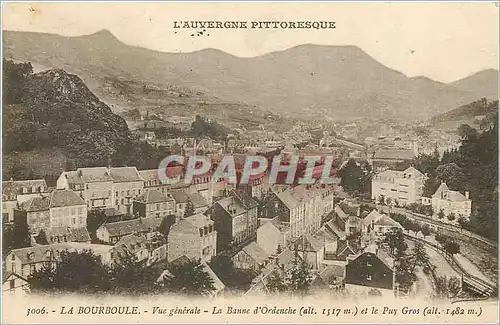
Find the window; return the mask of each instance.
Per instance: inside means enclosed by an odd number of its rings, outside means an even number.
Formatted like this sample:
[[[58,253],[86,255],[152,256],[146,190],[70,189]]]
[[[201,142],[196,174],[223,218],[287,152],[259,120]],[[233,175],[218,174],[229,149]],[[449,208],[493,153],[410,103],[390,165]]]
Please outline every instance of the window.
[[[79,218],[79,224],[83,224],[83,218],[81,215]]]
[[[372,280],[372,276],[371,275],[367,275],[367,280],[370,281]]]
[[[156,204],[156,210],[160,210],[160,204]]]
[[[25,194],[27,193],[27,189],[24,187],[22,187],[22,193]]]
[[[14,261],[16,260],[14,259],[16,259],[14,254],[11,255],[11,260]]]
[[[13,264],[11,264],[11,271],[14,273],[16,273],[16,266],[13,262]]]
[[[76,223],[76,218],[72,218],[72,225],[75,225]]]
[[[130,194],[130,190],[127,190],[127,196],[131,195]]]
[[[79,207],[78,210],[78,214],[82,214],[83,210],[82,207]]]
[[[89,188],[89,184],[86,184],[86,188],[88,191]]]
[[[10,290],[13,290],[15,287],[15,279],[13,279],[9,281]]]

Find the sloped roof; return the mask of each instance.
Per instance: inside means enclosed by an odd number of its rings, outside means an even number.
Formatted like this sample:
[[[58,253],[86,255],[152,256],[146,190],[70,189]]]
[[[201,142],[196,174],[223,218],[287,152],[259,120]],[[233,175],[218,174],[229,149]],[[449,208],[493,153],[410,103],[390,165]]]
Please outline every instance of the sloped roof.
[[[188,194],[182,190],[175,190],[173,189],[169,192],[176,203],[176,204],[183,203],[187,203],[189,198]]]
[[[20,207],[23,210],[27,212],[31,212],[44,211],[49,209],[49,201],[47,197],[43,197],[39,196],[41,197],[35,197],[28,200],[22,203]]]
[[[83,182],[87,183],[96,182],[112,182],[113,180],[111,176],[107,167],[91,167],[89,168],[78,168],[77,171],[83,181]]]
[[[242,205],[236,200],[231,196],[222,199],[216,202],[216,204],[217,204],[222,208],[232,217],[238,216],[246,211]]]
[[[144,181],[144,179],[140,176],[136,167],[113,167],[111,168],[110,169],[110,175],[114,182],[127,182]]]
[[[215,223],[203,214],[195,214],[195,215],[185,218],[178,222],[179,223],[184,222],[188,223],[197,228],[205,227],[206,226],[212,225]]]
[[[395,227],[403,229],[403,227],[397,222],[391,218],[384,214],[382,214],[380,218],[377,219],[374,223],[374,225],[388,227]]]
[[[143,194],[139,196],[136,200],[137,201],[142,202],[147,204],[158,203],[173,201],[173,199],[155,189],[149,189]]]
[[[266,252],[254,241],[253,241],[242,249],[245,252],[255,261],[260,264],[264,263],[268,258],[268,256]]]
[[[331,220],[326,223],[325,224],[325,229],[332,232],[334,234],[340,239],[344,239],[346,238],[346,234],[345,231],[341,230],[334,221],[335,220]]]
[[[35,187],[37,191],[42,187],[42,192],[47,192],[47,185],[44,179],[38,179],[34,180],[10,181],[2,181],[2,195],[14,195],[23,194],[22,189],[26,187],[27,193],[31,193],[32,188]]]
[[[373,154],[373,159],[378,159],[397,160],[410,160],[414,158],[415,156],[414,151],[410,150],[396,150],[385,149],[377,151]]]
[[[208,205],[205,199],[201,194],[197,193],[190,193],[189,195],[188,193],[188,198],[191,203],[195,209],[198,208],[208,206]]]
[[[376,221],[377,220],[381,217],[381,214],[375,209],[373,209],[362,221],[362,223],[366,226],[370,225],[371,223]]]
[[[103,227],[109,232],[110,236],[121,236],[131,234],[135,232],[148,232],[149,228],[139,219],[134,219],[130,220],[102,224],[104,225],[100,226]]]
[[[347,240],[340,240],[339,242],[338,240],[337,251],[337,255],[341,255],[346,251],[348,251],[350,256],[356,254],[356,250],[350,246],[349,241]]]
[[[85,201],[75,192],[71,190],[53,190],[49,195],[49,208],[64,207],[79,206],[86,205]]]
[[[78,184],[82,186],[83,182],[79,175],[77,171],[68,171],[62,173],[65,178],[67,179],[68,183],[69,184],[74,185]]]
[[[150,231],[154,231],[158,229],[160,226],[163,219],[162,217],[158,217],[154,216],[155,217],[140,218],[140,220]]]

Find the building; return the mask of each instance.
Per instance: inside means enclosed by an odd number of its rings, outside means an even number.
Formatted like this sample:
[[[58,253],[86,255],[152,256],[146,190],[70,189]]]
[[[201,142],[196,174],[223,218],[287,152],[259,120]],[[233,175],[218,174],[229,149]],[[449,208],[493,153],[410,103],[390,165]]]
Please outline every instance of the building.
[[[349,294],[357,296],[375,296],[380,295],[383,297],[394,297],[394,292],[396,288],[394,261],[382,250],[374,247],[370,247],[366,251],[348,259],[348,263],[346,266],[345,289]]]
[[[381,237],[393,229],[399,229],[404,230],[404,228],[397,222],[385,214],[380,213],[374,208],[362,221],[362,232],[365,239],[366,240],[371,242],[376,239]]]
[[[327,210],[324,206],[327,205],[333,209],[333,190],[331,194],[332,201],[330,205],[329,199],[323,199],[324,188],[316,185],[300,185],[292,188],[282,187],[275,187],[271,192],[264,200],[261,216],[268,218],[278,217],[281,222],[289,223],[290,227],[290,237],[297,238],[306,233],[312,234],[318,231],[321,226],[321,219],[323,212]]]
[[[257,230],[257,244],[269,255],[277,254],[285,249],[290,240],[290,228],[288,223],[281,222],[277,217],[270,220],[261,219],[261,224]]]
[[[78,187],[83,184],[83,189],[82,194],[88,208],[88,209],[101,208],[109,208],[114,207],[112,199],[113,181],[108,168],[104,167],[94,167],[90,168],[80,168],[75,171],[69,172],[63,172],[57,180],[57,189],[69,189]]]
[[[163,218],[153,217],[141,218],[102,224],[96,231],[96,237],[102,242],[110,244],[114,244],[120,241],[124,237],[131,234],[143,234],[148,236],[148,238],[154,235],[160,227]]]
[[[68,242],[91,243],[90,235],[86,227],[73,228],[67,227],[53,227],[45,231],[45,237],[46,243],[38,242],[41,244],[51,244]],[[41,241],[39,234],[37,241]]]
[[[45,180],[41,179],[31,180],[15,181],[11,180],[2,182],[2,206],[3,220],[9,222],[14,222],[14,210],[20,205],[32,198],[33,198],[48,194],[48,188]]]
[[[177,222],[171,226],[168,238],[168,260],[172,261],[184,255],[188,258],[193,259],[201,259],[202,261],[209,262],[213,256],[215,256],[217,251],[216,247],[217,243],[217,233],[215,229],[214,222],[202,214],[197,214],[186,218],[185,218]]]
[[[233,263],[235,268],[252,270],[257,272],[267,265],[269,261],[269,257],[268,253],[261,248],[255,241],[254,241],[247,245],[240,251],[234,256],[232,258]]]
[[[113,181],[113,191],[112,193],[113,207],[120,212],[127,214],[132,214],[132,209],[133,199],[143,194],[144,181],[135,167],[113,167],[108,170]]]
[[[258,203],[252,197],[241,191],[232,190],[228,196],[216,202],[207,213],[214,222],[217,233],[217,249],[220,251],[228,248],[232,245],[238,245],[242,243],[255,238],[258,224],[258,218],[257,213]]]
[[[175,214],[178,219],[184,218],[188,204],[193,208],[193,214],[201,214],[208,210],[209,206],[205,198],[200,193],[196,192],[187,192],[181,189],[173,189],[169,192],[175,204]]]
[[[158,237],[153,240],[149,240],[144,234],[140,234],[134,233],[135,234],[130,234],[123,237],[115,244],[111,250],[111,257],[113,262],[119,262],[121,258],[126,258],[129,256],[135,256],[138,262],[146,262],[146,265],[150,265],[153,263],[165,260],[167,257],[167,246],[162,237]]]
[[[324,237],[320,237],[316,235],[305,234],[300,237],[295,241],[293,242],[293,246],[292,250],[296,252],[303,260],[313,267],[313,270],[322,271],[324,266],[323,264],[326,243]]]
[[[469,192],[465,192],[465,195],[457,191],[450,190],[444,181],[432,196],[431,198],[431,202],[434,213],[438,213],[443,212],[445,216],[451,215],[455,215],[456,219],[462,217],[469,218],[471,214],[471,206],[472,202],[469,197]]]
[[[41,230],[49,230],[54,227],[75,228],[86,228],[87,212],[85,201],[74,191],[62,189],[63,190],[55,190],[49,193],[47,197],[39,196],[30,199],[20,205],[18,209],[15,209],[15,218],[20,218],[26,221],[32,233],[37,234]]]
[[[145,192],[133,201],[133,212],[134,216],[137,216],[142,218],[147,217],[164,217],[175,213],[175,202],[171,196],[159,190],[148,188],[150,189],[145,189]]]
[[[376,200],[377,202],[390,203],[397,205],[402,206],[412,203],[421,203],[424,184],[427,178],[425,175],[413,167],[409,167],[403,171],[386,170],[375,175],[372,180],[372,200]]]
[[[5,272],[3,275],[3,283],[2,296],[5,297],[8,295],[20,296],[22,297],[28,295],[30,291],[30,287],[27,279],[24,277],[12,272]]]
[[[75,243],[61,243],[46,245],[41,245],[11,250],[4,259],[5,270],[19,275],[26,278],[36,270],[40,269],[46,264],[55,264],[60,258],[60,254],[65,251],[76,251],[80,252],[84,250],[90,250],[101,258],[104,264],[111,262],[110,250],[111,246],[107,245],[90,244],[82,243]]]
[[[143,184],[144,189],[155,189],[166,195],[171,185],[170,185],[164,180],[160,179],[158,174],[159,170],[157,169],[152,169],[150,170],[140,170],[139,173],[140,177],[144,180],[144,186]],[[165,173],[166,177],[172,178],[179,177],[179,182],[183,182],[184,170],[182,166],[177,166],[173,167],[167,167]]]

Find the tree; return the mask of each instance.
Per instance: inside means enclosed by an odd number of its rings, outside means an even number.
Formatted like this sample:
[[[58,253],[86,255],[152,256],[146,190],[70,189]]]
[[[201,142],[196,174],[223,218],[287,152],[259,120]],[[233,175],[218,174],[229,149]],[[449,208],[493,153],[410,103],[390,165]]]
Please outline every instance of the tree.
[[[100,209],[93,209],[88,212],[86,221],[87,227],[87,229],[91,237],[91,238],[95,239],[96,237],[96,231],[107,219],[107,218],[104,211]]]
[[[413,264],[414,263],[412,268],[411,273],[414,273],[416,266],[420,266],[423,267],[429,264],[429,257],[426,252],[424,245],[420,242],[416,242],[415,245],[412,250],[412,254],[411,256],[413,260]]]
[[[451,298],[456,297],[460,290],[460,279],[456,277],[452,276],[452,277],[441,276],[436,279],[435,284],[435,293],[437,297],[442,298]]]
[[[443,210],[440,210],[438,214],[437,213],[437,217],[440,219],[443,219],[445,215]]]
[[[155,282],[157,278],[151,268],[147,267],[145,260],[139,260],[136,255],[131,253],[126,250],[122,250],[109,269],[109,278],[111,286],[116,293],[123,294],[148,294],[155,293],[158,288]]]
[[[292,264],[292,267],[288,270],[286,275],[285,282],[287,284],[288,290],[304,295],[308,293],[313,278],[312,273],[312,266],[304,260],[299,261],[296,257]]]
[[[195,214],[195,212],[193,204],[189,199],[186,205],[186,208],[184,212],[184,216],[182,217],[186,218],[191,216]]]
[[[80,252],[72,251],[64,251],[60,253],[60,259],[55,268],[54,280],[55,288],[63,291],[83,293],[95,293],[105,291],[109,289],[109,279],[106,267],[103,264],[100,257],[96,255],[90,250],[84,250]]]
[[[168,236],[171,226],[175,223],[176,217],[175,215],[169,215],[163,218],[158,230],[165,238],[168,238]]]
[[[194,260],[188,259],[185,261],[171,265],[169,271],[172,274],[164,279],[165,286],[168,291],[179,294],[191,296],[203,296],[210,295],[215,289],[214,281],[208,272],[204,268],[204,266],[201,262],[201,260]]]
[[[268,282],[267,282],[266,286],[271,293],[276,294],[282,293],[287,291],[289,289],[288,288],[283,279],[280,275],[278,271],[274,270],[269,276]]]
[[[477,136],[477,130],[471,127],[467,124],[461,124],[458,128],[458,133],[461,138],[464,139],[470,136]]]
[[[456,218],[454,213],[450,213],[447,217],[448,220],[451,221],[455,220],[455,218]]]
[[[394,228],[385,234],[384,242],[386,242],[387,243],[389,247],[389,251],[392,256],[397,258],[403,256],[407,248],[407,245],[404,240],[404,236],[401,229],[397,228]]]
[[[27,278],[30,288],[31,293],[41,293],[50,292],[54,290],[55,286],[55,267],[52,263],[48,262],[49,263],[44,263],[40,269],[35,269],[33,273]]]
[[[440,182],[445,182],[450,189],[462,191],[466,188],[467,179],[461,168],[455,163],[450,163],[446,164],[440,164],[436,170],[437,180]]]
[[[469,224],[469,220],[466,218],[462,216],[460,217],[459,217],[457,221],[459,225],[462,229],[467,228],[468,228]]]
[[[451,255],[454,255],[460,252],[460,248],[459,244],[454,241],[450,240],[449,240],[444,243],[444,248],[447,253]]]
[[[30,233],[26,218],[18,217],[20,218],[15,218],[14,222],[12,242],[12,249],[22,248],[31,246],[31,233]]]
[[[408,291],[416,280],[417,279],[416,275],[412,272],[413,264],[410,257],[406,256],[403,256],[397,260],[395,269],[396,273],[396,281],[400,287],[404,291]]]
[[[421,230],[423,235],[425,236],[423,237],[426,237],[430,235],[431,233],[430,227],[429,226],[425,224],[422,228]]]
[[[361,192],[364,187],[363,181],[365,176],[363,171],[361,167],[357,165],[356,161],[351,158],[341,170],[340,168],[339,175],[341,178],[341,185],[343,189],[351,195],[357,195]]]

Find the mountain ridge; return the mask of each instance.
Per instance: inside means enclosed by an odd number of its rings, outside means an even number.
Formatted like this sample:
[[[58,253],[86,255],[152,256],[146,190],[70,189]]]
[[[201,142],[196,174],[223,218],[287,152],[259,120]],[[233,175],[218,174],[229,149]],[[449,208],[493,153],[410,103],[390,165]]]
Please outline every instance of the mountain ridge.
[[[378,62],[356,45],[323,45],[305,44],[251,58],[241,58],[217,49],[208,49],[192,52],[168,53],[127,45],[113,36],[118,42],[105,42],[112,34],[108,31],[100,31],[85,37],[68,37],[49,34],[40,35],[28,32],[4,32],[4,52],[7,57],[70,70],[99,84],[104,77],[123,76],[133,80],[155,84],[172,84],[193,89],[212,96],[235,102],[242,102],[286,114],[301,116],[314,113],[330,118],[382,116],[400,118],[426,118],[455,108],[483,97],[490,97],[491,93],[485,94],[480,86],[471,91],[428,79],[411,78]],[[99,95],[100,99],[107,94]]]

